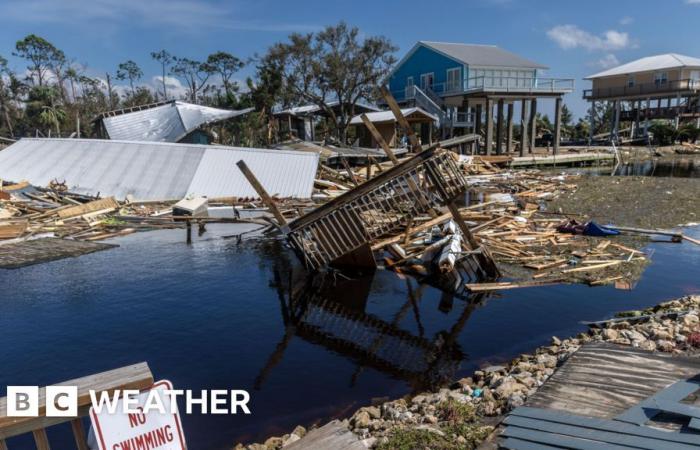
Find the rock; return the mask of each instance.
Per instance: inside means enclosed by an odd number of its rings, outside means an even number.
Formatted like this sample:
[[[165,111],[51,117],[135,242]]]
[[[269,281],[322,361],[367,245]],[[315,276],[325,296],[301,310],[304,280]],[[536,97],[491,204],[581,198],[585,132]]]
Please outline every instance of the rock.
[[[429,414],[423,417],[424,422],[431,424],[436,424],[438,421],[437,417],[433,415]]]
[[[553,336],[552,339],[552,344],[555,346],[560,346],[562,343],[562,341],[558,338],[555,336]]]
[[[504,380],[494,391],[496,397],[500,399],[505,399],[512,395],[512,394],[520,392],[524,389],[524,385],[520,384],[516,380],[509,376],[504,379]]]
[[[656,341],[656,346],[658,350],[666,352],[670,352],[674,350],[675,349],[675,345],[671,341],[665,340],[661,340],[661,339]]]
[[[377,442],[376,443],[377,439],[374,437],[371,437],[364,439],[361,441],[363,445],[367,448],[373,448]]]
[[[248,446],[248,450],[269,450],[267,446],[263,444],[262,444],[255,443]]]
[[[375,406],[371,406],[362,408],[361,409],[368,413],[371,419],[378,419],[381,417],[381,413],[380,409]]]
[[[525,403],[525,401],[522,395],[518,394],[514,394],[510,396],[509,395],[507,402],[507,404],[508,408],[512,410],[521,406]]]
[[[620,332],[620,335],[625,338],[630,340],[634,344],[638,344],[647,339],[642,333],[633,329],[625,329]]]
[[[604,340],[611,341],[617,340],[619,336],[619,332],[616,330],[611,328],[607,328],[602,331],[602,335],[604,339]]]
[[[482,406],[484,415],[491,416],[493,416],[496,412],[497,408],[495,402],[491,401],[487,401],[482,404]]]
[[[540,364],[544,365],[544,367],[548,368],[552,368],[556,367],[557,363],[557,358],[551,355],[543,354],[541,354],[537,356],[536,360],[538,364]]]
[[[682,317],[681,322],[683,325],[691,327],[697,326],[700,322],[700,319],[697,314],[690,313]]]
[[[466,403],[471,402],[471,397],[465,394],[456,391],[452,391],[449,395],[449,398],[454,400],[459,403]]]
[[[283,440],[282,445],[283,448],[301,439],[301,436],[298,435],[294,433],[292,433],[287,438]]]
[[[650,340],[645,340],[639,344],[639,348],[643,350],[651,351],[655,351],[656,349],[656,345],[654,341]]]
[[[414,396],[411,401],[414,404],[418,404],[425,403],[427,399],[426,395],[420,394],[415,396]]]
[[[307,432],[307,431],[304,426],[298,425],[300,426],[295,427],[292,433],[300,437],[301,438],[305,436]]]
[[[351,420],[352,424],[353,424],[354,428],[367,428],[370,423],[370,417],[369,413],[363,410],[360,410],[355,414]]]
[[[266,448],[272,450],[282,447],[283,443],[283,441],[281,437],[272,437],[268,439],[264,442],[265,449]]]
[[[653,336],[654,340],[671,340],[673,339],[673,335],[666,329],[660,328],[662,329],[655,330]]]
[[[502,365],[492,365],[481,370],[487,375],[494,373],[505,373],[506,371],[506,367]]]
[[[461,435],[456,438],[456,442],[461,445],[465,445],[467,443],[467,439]]]

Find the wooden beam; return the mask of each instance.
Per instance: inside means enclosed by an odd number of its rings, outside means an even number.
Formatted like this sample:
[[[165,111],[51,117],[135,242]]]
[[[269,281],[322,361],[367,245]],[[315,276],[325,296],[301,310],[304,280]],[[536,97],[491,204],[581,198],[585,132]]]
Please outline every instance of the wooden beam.
[[[533,154],[535,147],[535,142],[537,133],[536,129],[537,123],[536,117],[537,111],[537,99],[533,98],[531,101],[530,116],[529,118],[530,122],[529,127],[530,125],[529,145],[528,152]]]
[[[555,101],[555,124],[553,148],[553,154],[557,155],[559,150],[561,134],[562,107],[562,97],[557,97]]]
[[[493,118],[494,111],[493,105],[493,101],[491,98],[487,98],[486,103],[486,149],[485,154],[490,155],[492,151],[493,139],[493,127],[494,129]]]
[[[512,102],[507,105],[506,138],[506,145],[505,150],[508,155],[512,152],[513,130],[513,121],[514,109],[514,105]]]
[[[280,227],[286,226],[287,222],[275,204],[273,200],[243,160],[239,160],[237,165],[248,181],[258,194],[263,202],[272,212]]]
[[[415,154],[421,152],[421,147],[413,130],[401,111],[401,109],[391,93],[384,85],[380,86],[380,91],[386,102],[396,118],[399,125],[403,129],[407,136],[411,145],[412,150]]]
[[[33,434],[37,450],[50,450],[50,447],[46,431],[44,428],[37,430],[33,431]]]
[[[500,97],[497,101],[497,109],[496,132],[496,154],[502,154],[503,144],[503,119],[504,99]]]
[[[531,103],[526,100],[523,100],[520,106],[520,156],[525,156],[525,150],[530,142],[528,138],[527,126],[529,118],[528,115],[528,107]]]
[[[71,421],[71,425],[76,445],[77,450],[90,450],[87,443],[87,439],[81,418],[78,418]]]

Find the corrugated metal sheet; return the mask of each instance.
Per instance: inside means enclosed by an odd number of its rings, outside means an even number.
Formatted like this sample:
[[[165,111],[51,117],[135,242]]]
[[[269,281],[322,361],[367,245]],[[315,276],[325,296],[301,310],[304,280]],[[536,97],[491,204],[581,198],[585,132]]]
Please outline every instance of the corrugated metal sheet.
[[[110,139],[117,140],[176,142],[192,131],[205,124],[227,119],[250,112],[253,108],[237,111],[223,110],[179,101],[151,108],[102,118],[103,122]]]
[[[311,196],[318,158],[315,153],[186,144],[80,139],[43,139],[25,138],[0,152],[0,178],[15,181],[26,180],[38,186],[47,186],[52,179],[65,180],[71,191],[92,195],[113,196],[122,200],[129,194],[139,200],[179,199],[191,194],[218,197],[228,196],[249,197],[257,196],[247,184],[235,163],[242,158],[259,178],[269,192],[284,197],[307,198]]]
[[[304,152],[239,148],[208,148],[189,187],[189,193],[214,197],[224,197],[233,194],[240,197],[256,197],[258,196],[235,164],[242,158],[271,196],[308,198],[312,195],[313,183],[318,165],[319,155],[311,152]]]

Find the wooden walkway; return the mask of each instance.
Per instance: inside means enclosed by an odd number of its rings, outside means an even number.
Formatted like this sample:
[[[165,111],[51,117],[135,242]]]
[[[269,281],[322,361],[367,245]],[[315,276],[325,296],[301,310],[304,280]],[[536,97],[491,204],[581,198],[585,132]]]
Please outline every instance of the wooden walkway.
[[[348,428],[347,423],[335,420],[317,429],[311,431],[301,439],[285,447],[285,450],[366,450],[367,448]]]
[[[42,239],[31,240],[10,244],[0,245],[0,269],[13,269],[55,260],[79,256],[116,247],[119,245],[82,241],[53,238],[40,238]]]
[[[513,167],[527,167],[563,165],[582,163],[592,164],[592,163],[608,165],[614,163],[616,157],[611,153],[601,153],[587,152],[585,153],[574,153],[554,155],[528,156],[515,156],[508,166]]]
[[[679,380],[693,377],[700,372],[700,358],[673,357],[668,355],[643,351],[626,346],[599,343],[583,345],[527,402],[527,406],[560,410],[579,415],[610,419],[655,393]]]
[[[566,414],[590,418],[611,420],[622,413],[677,381],[694,377],[700,373],[700,358],[679,357],[645,351],[626,346],[603,343],[590,343],[583,346],[566,361],[526,402],[525,407],[541,408],[547,412],[559,412],[562,417]],[[490,450],[498,448],[503,438],[501,434],[505,428],[502,424],[486,441],[479,446],[479,450]],[[673,428],[672,424],[667,425],[663,428]]]

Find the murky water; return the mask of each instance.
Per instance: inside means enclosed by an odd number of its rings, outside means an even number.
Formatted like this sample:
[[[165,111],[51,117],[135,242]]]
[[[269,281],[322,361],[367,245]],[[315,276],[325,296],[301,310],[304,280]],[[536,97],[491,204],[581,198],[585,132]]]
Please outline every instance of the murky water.
[[[618,166],[615,170],[614,176],[639,176],[662,177],[685,178],[700,178],[700,159],[696,158],[674,157],[669,158],[655,159],[640,159],[627,162]],[[555,172],[578,173],[592,175],[603,175],[607,176],[611,175],[613,167],[583,167],[581,168],[566,168],[550,169]]]
[[[700,248],[691,244],[653,243],[653,262],[633,291],[570,285],[507,291],[497,295],[459,298],[386,271],[356,281],[340,280],[336,287],[329,279],[306,279],[293,255],[279,240],[227,237],[246,228],[210,225],[209,232],[186,246],[183,229],[136,234],[117,240],[118,249],[11,271],[0,269],[0,362],[0,385],[48,384],[147,360],[157,379],[169,379],[180,389],[248,389],[252,396],[250,416],[184,416],[183,421],[188,441],[192,449],[216,450],[229,448],[236,442],[289,432],[294,426],[344,415],[378,397],[398,397],[416,389],[469,374],[480,365],[504,361],[547,342],[552,335],[569,336],[586,329],[579,321],[604,319],[621,310],[645,307],[669,298],[700,291]],[[55,449],[70,448],[68,426],[57,426],[49,434]],[[28,438],[9,441],[10,448],[32,448]],[[700,238],[700,229],[687,232]]]

